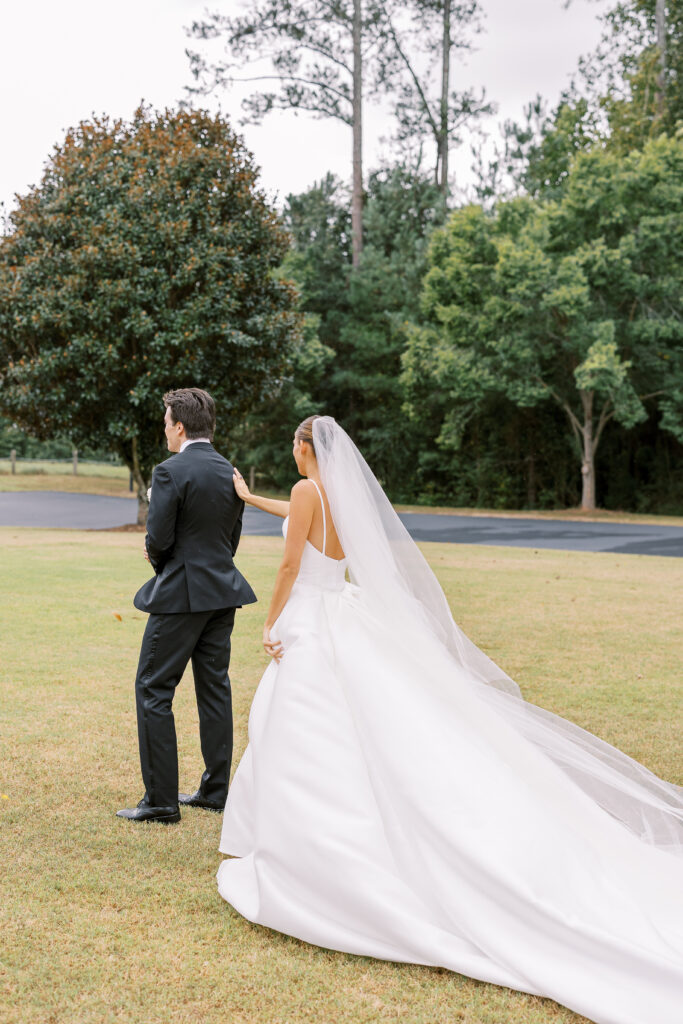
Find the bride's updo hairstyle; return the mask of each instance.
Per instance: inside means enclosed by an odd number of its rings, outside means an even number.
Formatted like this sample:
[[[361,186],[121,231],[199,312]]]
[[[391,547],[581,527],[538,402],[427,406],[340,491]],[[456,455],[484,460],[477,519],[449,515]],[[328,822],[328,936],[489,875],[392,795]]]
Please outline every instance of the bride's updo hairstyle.
[[[315,457],[315,447],[313,437],[313,422],[321,417],[317,415],[314,415],[307,418],[299,424],[295,431],[295,438],[300,442],[307,442],[310,446]]]

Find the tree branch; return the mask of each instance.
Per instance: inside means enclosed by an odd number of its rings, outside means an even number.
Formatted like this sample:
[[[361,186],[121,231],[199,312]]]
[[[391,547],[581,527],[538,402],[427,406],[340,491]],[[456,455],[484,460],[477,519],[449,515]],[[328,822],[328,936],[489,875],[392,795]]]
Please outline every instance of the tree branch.
[[[606,425],[614,416],[616,411],[614,408],[609,412],[607,411],[613,400],[609,397],[605,402],[601,411],[595,435],[591,445],[591,451],[594,458],[595,456],[602,433]]]
[[[271,49],[267,50],[259,48],[254,55],[243,55],[239,61],[235,60],[231,63],[211,65],[212,70],[219,70],[223,72],[230,67],[241,67],[245,68],[268,60],[273,61],[282,54],[282,47],[278,48],[275,40]],[[328,50],[323,46],[297,41],[297,47],[301,50],[310,50],[342,68],[342,70],[350,74],[351,70],[350,66],[333,52]],[[186,49],[186,53],[190,56],[192,52]],[[199,57],[199,53],[194,55]]]
[[[583,434],[583,428],[578,418],[573,411],[567,401],[562,398],[548,386],[543,385],[547,387],[550,394],[553,398],[565,411],[569,418],[573,428],[582,436]],[[542,384],[544,382],[538,381]]]
[[[387,15],[387,24],[398,53],[403,61],[414,84],[422,103],[426,115],[435,138],[439,137],[439,129],[432,114],[428,100],[413,68],[400,43],[391,19]]]
[[[305,44],[304,48],[313,52],[315,52],[332,62],[336,64],[349,74],[352,74],[352,70],[351,66],[341,59],[330,53],[327,53],[324,49],[317,47],[312,44]]]
[[[569,404],[548,386],[549,393],[565,412],[569,419],[577,445],[580,458],[583,459],[583,446],[584,430],[579,420],[571,408]]]
[[[294,107],[291,102],[273,100],[269,109],[273,110],[294,111],[300,110],[310,112],[318,115],[321,117],[328,117],[336,119],[340,121],[348,126],[352,126],[352,120],[341,113],[334,113],[333,111],[319,107],[313,106],[303,102]],[[246,124],[258,124],[261,122],[247,117],[239,123]]]
[[[276,80],[282,83],[291,82],[296,82],[316,88],[324,89],[336,95],[346,102],[350,102],[350,98],[340,90],[328,84],[322,82],[318,82],[291,75],[259,75],[261,76],[239,77],[231,77],[231,81],[241,83],[268,80]]]

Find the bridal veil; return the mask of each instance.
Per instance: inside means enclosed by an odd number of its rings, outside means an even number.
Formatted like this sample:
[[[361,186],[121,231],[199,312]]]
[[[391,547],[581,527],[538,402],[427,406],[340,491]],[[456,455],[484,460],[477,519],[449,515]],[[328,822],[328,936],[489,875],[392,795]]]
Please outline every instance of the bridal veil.
[[[356,584],[369,616],[379,622],[391,621],[432,664],[435,657],[441,659],[446,671],[415,679],[415,709],[419,712],[420,685],[440,686],[442,698],[452,703],[452,714],[458,714],[456,684],[466,686],[527,740],[542,751],[598,805],[646,843],[683,857],[683,788],[664,781],[625,754],[581,728],[524,700],[516,683],[466,637],[454,621],[440,585],[351,438],[331,417],[321,416],[313,421],[313,439],[321,478],[338,535],[347,558],[351,582]]]

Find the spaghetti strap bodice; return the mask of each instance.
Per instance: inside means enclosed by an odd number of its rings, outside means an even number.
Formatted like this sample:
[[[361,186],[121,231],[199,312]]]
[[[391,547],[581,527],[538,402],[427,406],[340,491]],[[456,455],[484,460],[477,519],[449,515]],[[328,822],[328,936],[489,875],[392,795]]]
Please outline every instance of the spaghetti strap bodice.
[[[340,590],[344,586],[347,563],[346,558],[336,559],[325,554],[327,531],[325,505],[320,488],[315,481],[311,481],[316,488],[321,504],[323,519],[323,547],[322,551],[318,549],[308,540],[306,541],[295,586],[306,585],[313,586],[327,590]],[[283,522],[283,534],[286,538],[289,516],[288,515]]]
[[[323,521],[323,537],[322,554],[326,556],[326,520],[325,507],[321,491],[317,483],[313,480],[311,480],[317,490],[321,505]]]

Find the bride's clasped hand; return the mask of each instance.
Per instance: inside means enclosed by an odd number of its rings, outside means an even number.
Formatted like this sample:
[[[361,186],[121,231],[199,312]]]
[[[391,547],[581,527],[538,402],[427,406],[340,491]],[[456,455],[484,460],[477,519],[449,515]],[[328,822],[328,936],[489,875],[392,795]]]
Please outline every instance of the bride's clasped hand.
[[[285,547],[264,626],[264,647],[272,659],[258,687],[249,718],[249,743],[230,787],[223,823],[218,884],[221,895],[247,919],[332,950],[446,968],[478,979],[554,999],[599,1024],[680,1024],[683,1004],[683,793],[616,749],[562,718],[524,701],[516,684],[464,635],[454,621],[438,583],[351,439],[333,418],[312,416],[297,428],[292,449],[301,479],[288,502],[252,495],[238,471],[233,484],[242,500],[282,518]]]

